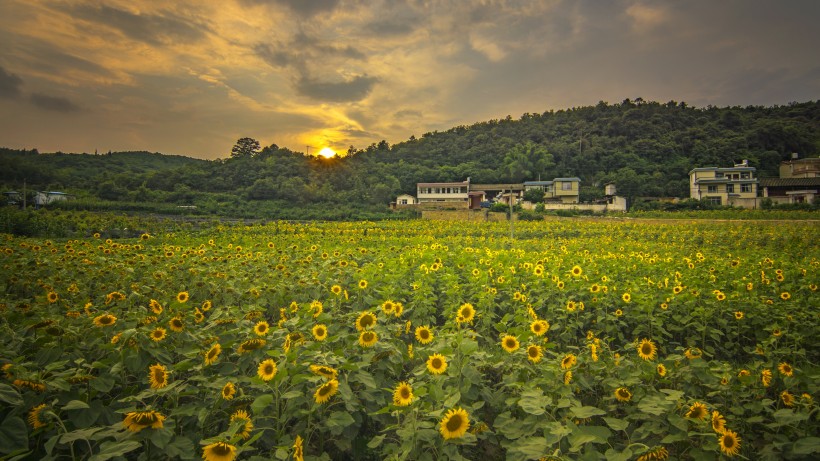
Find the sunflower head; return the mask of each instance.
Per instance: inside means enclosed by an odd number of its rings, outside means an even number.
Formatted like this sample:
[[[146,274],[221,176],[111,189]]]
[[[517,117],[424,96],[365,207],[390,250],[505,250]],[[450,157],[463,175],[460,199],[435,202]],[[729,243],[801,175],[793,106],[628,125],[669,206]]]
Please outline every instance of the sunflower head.
[[[465,303],[460,306],[457,312],[456,319],[458,323],[471,323],[474,319],[476,311],[473,305],[469,303]]]
[[[542,336],[549,330],[550,324],[545,320],[541,319],[539,320],[535,320],[531,323],[530,328],[531,332],[537,336]]]
[[[516,351],[520,347],[518,339],[514,336],[510,335],[504,335],[501,340],[501,345],[504,350],[509,353]]]
[[[561,362],[561,368],[564,369],[569,369],[577,363],[577,359],[575,355],[570,353],[565,355]]]
[[[716,433],[720,434],[724,433],[726,429],[725,426],[725,419],[718,411],[714,410],[711,416],[711,424],[713,429]]]
[[[207,445],[203,449],[203,454],[202,458],[206,461],[232,461],[236,456],[236,447],[228,443],[220,441]]]
[[[329,379],[335,379],[337,376],[337,370],[331,367],[323,365],[310,365],[310,371],[317,375],[322,376]]]
[[[419,343],[424,344],[428,344],[432,342],[434,338],[434,334],[428,326],[418,326],[415,331],[415,336]]]
[[[412,387],[406,382],[400,382],[394,391],[393,397],[393,401],[394,405],[399,406],[407,406],[411,404],[414,397]]]
[[[447,367],[447,361],[445,357],[440,354],[434,354],[429,356],[426,364],[427,368],[430,373],[438,375],[442,374],[446,371]]]
[[[221,353],[222,349],[221,345],[218,343],[214,343],[205,354],[205,364],[208,365],[215,363]]]
[[[537,345],[529,345],[527,348],[527,358],[530,362],[535,363],[540,362],[543,356],[543,352],[541,346]]]
[[[314,398],[317,404],[321,404],[329,401],[331,397],[337,393],[339,382],[335,379],[331,379],[319,387],[314,394]]]
[[[690,407],[685,416],[688,418],[699,420],[704,420],[708,414],[708,411],[706,405],[700,402],[694,402]]]
[[[263,336],[267,334],[269,331],[269,327],[270,329],[268,322],[267,322],[263,320],[258,322],[257,322],[253,330],[255,334],[259,336]]]
[[[235,385],[231,382],[227,382],[223,387],[221,391],[221,395],[223,399],[228,400],[233,399],[236,393],[236,389]]]
[[[182,291],[177,294],[176,300],[180,303],[186,303],[189,299],[189,293],[186,291]]]
[[[273,359],[266,359],[258,365],[257,375],[264,381],[269,381],[273,379],[277,373],[278,369],[276,364]]]
[[[162,340],[166,338],[166,332],[165,328],[160,327],[156,327],[150,334],[150,337],[152,340],[157,342]]]
[[[312,333],[314,337],[317,341],[324,341],[327,337],[328,334],[326,326],[323,324],[317,324],[312,327]]]
[[[461,438],[466,433],[470,425],[468,412],[460,408],[456,408],[448,411],[441,420],[440,427],[440,431],[445,440]]]
[[[149,381],[151,388],[156,389],[161,389],[168,385],[168,373],[166,367],[160,364],[156,364],[149,367]]]
[[[117,320],[117,317],[110,314],[104,314],[94,318],[93,322],[96,326],[101,327],[105,327],[110,326],[115,324]]]
[[[374,327],[377,323],[377,319],[375,315],[368,311],[365,311],[360,314],[355,323],[356,329],[359,331],[367,330]]]
[[[254,426],[248,413],[244,410],[240,409],[231,415],[230,420],[231,423],[237,422],[241,422],[242,424],[237,433],[239,435],[245,440],[249,438]]]
[[[644,360],[654,360],[656,356],[657,348],[653,341],[645,338],[641,340],[637,348],[639,357]]]
[[[729,430],[725,430],[722,435],[718,439],[721,451],[728,456],[731,457],[739,453],[740,449],[741,441],[740,437],[733,431]]]
[[[374,345],[378,340],[378,335],[374,331],[366,330],[361,332],[359,339],[359,344],[363,347],[370,347]]]
[[[778,365],[778,369],[781,374],[789,377],[793,376],[793,369],[790,364],[787,363],[787,362],[783,362]]]

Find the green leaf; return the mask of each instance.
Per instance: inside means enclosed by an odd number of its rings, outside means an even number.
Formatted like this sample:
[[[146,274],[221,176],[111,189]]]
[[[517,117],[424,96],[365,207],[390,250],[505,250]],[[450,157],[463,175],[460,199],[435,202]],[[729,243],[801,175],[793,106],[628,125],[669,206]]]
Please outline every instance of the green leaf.
[[[539,389],[530,389],[521,393],[521,396],[518,403],[522,410],[530,414],[538,416],[543,415],[546,411],[546,407],[552,403],[551,398],[543,395],[543,392]]]
[[[627,461],[631,459],[633,452],[628,448],[621,452],[615,450],[610,448],[605,453],[607,461]]]
[[[609,417],[604,417],[603,419],[611,429],[618,431],[626,430],[629,425],[628,421],[621,419]]]
[[[815,453],[820,453],[820,438],[816,437],[806,437],[796,441],[792,447],[792,453],[798,455],[807,455]]]
[[[387,435],[381,435],[373,437],[368,444],[367,443],[368,448],[374,449],[381,445],[382,442],[386,436]]]
[[[607,413],[603,410],[596,407],[588,406],[582,406],[580,407],[572,407],[570,410],[573,415],[577,418],[582,419],[589,418],[593,416],[602,415]]]
[[[166,446],[164,450],[165,454],[171,458],[178,457],[184,460],[194,459],[198,457],[199,453],[197,453],[193,442],[188,438],[184,436],[176,436],[171,443]]]
[[[326,421],[325,424],[330,430],[333,435],[340,435],[345,428],[355,423],[354,418],[348,412],[340,411],[334,411]]]
[[[469,355],[478,350],[478,343],[474,340],[466,338],[460,342],[459,347],[461,351],[465,356]]]
[[[378,387],[373,376],[369,373],[361,369],[360,371],[353,375],[355,379],[371,389],[375,389]]]
[[[79,440],[89,440],[93,434],[103,429],[99,427],[94,427],[96,428],[92,428],[77,430],[63,434],[59,439],[59,443],[63,444],[67,444]]]
[[[11,406],[18,406],[23,404],[22,398],[19,392],[13,387],[3,383],[0,383],[0,401],[8,404]]]
[[[444,405],[445,408],[451,408],[455,406],[460,400],[461,396],[460,392],[456,391],[456,392],[445,400]]]
[[[19,449],[25,449],[28,445],[28,435],[26,423],[18,416],[8,414],[0,427],[0,453],[7,454],[11,453]]]
[[[269,394],[262,394],[254,400],[254,401],[251,405],[251,409],[254,415],[263,414],[265,408],[271,405],[274,399],[273,395]]]
[[[85,402],[78,400],[71,400],[62,407],[63,410],[72,410],[87,409],[91,407]]]
[[[508,447],[508,459],[519,459],[524,460],[539,459],[546,453],[548,446],[546,439],[543,437],[526,437],[517,440]]]
[[[115,442],[111,441],[103,442],[100,446],[100,452],[90,457],[88,461],[105,461],[112,458],[122,456],[125,454],[142,447],[142,443],[132,440],[125,440],[123,441]]]

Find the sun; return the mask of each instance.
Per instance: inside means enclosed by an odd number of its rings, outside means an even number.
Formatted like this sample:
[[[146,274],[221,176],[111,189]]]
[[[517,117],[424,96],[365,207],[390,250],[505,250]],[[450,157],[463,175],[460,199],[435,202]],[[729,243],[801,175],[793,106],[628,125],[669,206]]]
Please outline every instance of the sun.
[[[323,157],[326,158],[331,158],[337,155],[335,151],[332,149],[328,147],[324,147],[319,151],[318,155]]]

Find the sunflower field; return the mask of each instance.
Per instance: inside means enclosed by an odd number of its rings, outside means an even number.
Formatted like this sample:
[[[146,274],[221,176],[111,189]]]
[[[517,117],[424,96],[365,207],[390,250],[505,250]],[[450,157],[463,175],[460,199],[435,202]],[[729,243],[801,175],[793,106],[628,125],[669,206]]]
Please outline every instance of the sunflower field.
[[[215,223],[186,231],[140,222],[145,231],[133,237],[87,221],[76,238],[0,237],[0,459],[38,459],[373,460],[610,460],[816,459],[820,454],[820,424],[818,420],[820,305],[820,228],[814,222],[731,222],[569,219],[546,222],[518,222],[514,241],[506,224],[422,221],[335,223],[270,223],[250,226]]]

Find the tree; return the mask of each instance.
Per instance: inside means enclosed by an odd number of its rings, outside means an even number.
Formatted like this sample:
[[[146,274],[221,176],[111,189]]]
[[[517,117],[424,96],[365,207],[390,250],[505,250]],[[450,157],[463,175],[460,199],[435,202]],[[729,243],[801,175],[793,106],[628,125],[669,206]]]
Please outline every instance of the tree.
[[[260,153],[261,149],[259,141],[249,137],[245,137],[237,140],[231,151],[231,158],[248,158],[253,157]]]
[[[512,182],[521,182],[527,179],[535,179],[534,176],[544,173],[549,169],[553,167],[554,163],[552,155],[547,152],[546,148],[531,141],[525,143],[516,145],[505,154],[503,165],[503,170],[506,174],[506,178]]]

